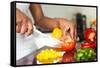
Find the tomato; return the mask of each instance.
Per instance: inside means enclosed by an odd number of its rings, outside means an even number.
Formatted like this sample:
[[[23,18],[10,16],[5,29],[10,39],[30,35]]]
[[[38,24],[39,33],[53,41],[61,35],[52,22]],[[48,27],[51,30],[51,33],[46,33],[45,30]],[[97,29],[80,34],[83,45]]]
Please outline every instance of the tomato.
[[[73,41],[69,42],[66,42],[62,43],[61,47],[62,49],[62,50],[66,51],[70,51],[74,49],[75,49],[75,47],[76,43]]]
[[[68,36],[67,35],[66,39],[63,40],[61,44],[61,46],[62,50],[66,51],[70,51],[74,49],[75,49],[76,43],[77,42],[73,40]]]
[[[62,62],[74,62],[74,53],[75,55],[74,51],[70,51],[72,52],[68,52],[64,53],[62,60]]]
[[[95,42],[96,40],[96,31],[92,28],[87,28],[85,32],[85,40],[88,42]]]

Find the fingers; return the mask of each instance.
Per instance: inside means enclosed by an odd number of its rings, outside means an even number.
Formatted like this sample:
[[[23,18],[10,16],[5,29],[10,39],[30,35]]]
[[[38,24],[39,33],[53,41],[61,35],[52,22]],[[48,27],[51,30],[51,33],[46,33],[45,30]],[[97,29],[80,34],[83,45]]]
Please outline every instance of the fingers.
[[[75,40],[77,40],[77,31],[75,27]]]
[[[22,20],[18,18],[17,20],[16,18],[16,32],[19,33],[20,33],[21,29],[21,24]]]
[[[24,33],[27,32],[27,28],[28,24],[27,26],[27,21],[25,20],[24,19],[22,24],[20,33],[22,34],[26,34]]]
[[[76,41],[77,35],[76,23],[74,21],[74,38]]]
[[[75,31],[73,26],[71,26],[70,29],[70,34],[72,39],[74,39],[74,31]]]
[[[30,18],[29,18],[22,12],[18,9],[16,11],[16,32],[24,35],[27,34],[25,35],[29,35],[33,32],[33,28],[32,23]]]
[[[33,26],[31,21],[30,20],[26,21],[28,20],[24,20],[21,22],[17,23],[16,28],[16,32],[21,34],[24,35],[28,36],[32,34],[33,30]]]
[[[19,33],[20,33],[21,28],[21,24],[19,22],[16,26],[16,32]]]
[[[62,35],[65,36],[66,36],[66,33],[69,28],[70,27],[67,27],[65,23],[61,22],[59,22],[59,27],[60,27],[62,31]]]
[[[66,36],[68,29],[68,27],[64,27],[63,29],[62,27],[62,32],[63,36]]]
[[[24,34],[28,36],[32,34],[33,32],[33,26],[31,22],[32,21],[28,21],[28,23],[27,32]]]
[[[70,27],[70,34],[72,38],[72,39],[76,39],[76,27],[73,23]]]
[[[62,31],[63,36],[66,36],[67,34],[70,35],[71,38],[74,39],[76,38],[76,30],[75,23],[73,23],[65,19],[60,19],[60,27]]]
[[[61,41],[65,41],[67,38],[66,34],[65,36],[62,36]]]

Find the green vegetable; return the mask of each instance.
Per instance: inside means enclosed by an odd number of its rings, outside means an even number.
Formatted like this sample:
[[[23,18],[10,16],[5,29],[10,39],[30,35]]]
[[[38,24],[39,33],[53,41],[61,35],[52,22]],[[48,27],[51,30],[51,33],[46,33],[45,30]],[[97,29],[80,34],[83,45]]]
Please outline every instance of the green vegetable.
[[[96,58],[96,54],[94,50],[91,48],[81,48],[77,50],[76,53],[75,57],[76,61],[91,61],[95,59]]]

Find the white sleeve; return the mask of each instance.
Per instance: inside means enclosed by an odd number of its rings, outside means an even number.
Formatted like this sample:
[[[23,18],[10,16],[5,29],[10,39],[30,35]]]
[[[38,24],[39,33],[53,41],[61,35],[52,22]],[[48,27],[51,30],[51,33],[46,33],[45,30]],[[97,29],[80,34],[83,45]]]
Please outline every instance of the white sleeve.
[[[32,20],[33,25],[34,23],[33,17],[29,9],[30,3],[16,3],[16,8],[17,8],[21,11]]]
[[[16,3],[16,8],[20,9],[22,12],[25,12],[26,9],[28,9],[30,4],[28,3]]]

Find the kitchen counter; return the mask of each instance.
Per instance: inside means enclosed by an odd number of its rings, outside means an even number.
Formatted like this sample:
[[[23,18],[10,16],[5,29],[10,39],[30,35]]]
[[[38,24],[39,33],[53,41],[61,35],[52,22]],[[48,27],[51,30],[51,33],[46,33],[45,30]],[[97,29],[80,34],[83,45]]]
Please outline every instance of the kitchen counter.
[[[36,60],[35,57],[39,50],[41,50],[41,47],[40,49],[35,51],[24,57],[18,60],[17,60],[16,64],[19,65],[27,65],[36,64]],[[76,48],[79,48],[80,47],[80,43],[78,41]],[[45,33],[46,35],[51,36],[51,33]],[[46,46],[42,47],[45,48],[46,48]]]

